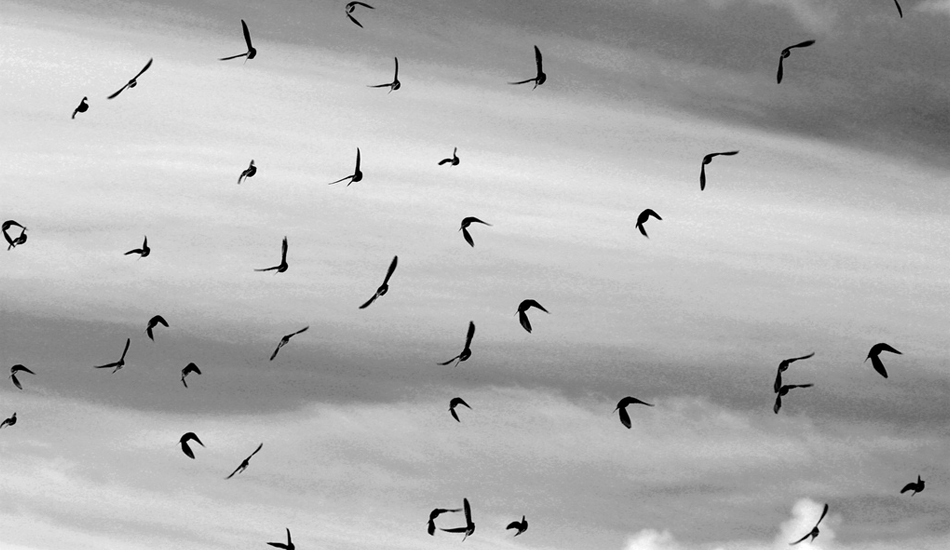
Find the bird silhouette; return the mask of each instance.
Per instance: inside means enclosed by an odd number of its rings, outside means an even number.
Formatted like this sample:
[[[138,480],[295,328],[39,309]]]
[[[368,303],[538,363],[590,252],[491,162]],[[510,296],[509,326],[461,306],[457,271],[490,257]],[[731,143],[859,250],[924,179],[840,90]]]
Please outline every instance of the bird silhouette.
[[[17,420],[17,414],[15,411],[12,416],[0,422],[0,429],[1,429],[7,426],[12,426],[16,424]]]
[[[347,183],[347,187],[352,183],[361,181],[363,177],[363,173],[360,169],[360,150],[361,149],[357,148],[356,164],[355,169],[353,174],[340,179],[328,184],[331,185],[336,184],[348,179],[351,180]]]
[[[640,404],[652,407],[653,405],[642,401],[636,398],[628,396],[620,400],[613,412],[619,411],[619,417],[621,422],[627,429],[631,429],[631,420],[626,408],[628,406],[632,404]]]
[[[521,325],[528,333],[532,332],[531,324],[526,313],[529,308],[534,307],[547,313],[551,313],[547,310],[536,301],[531,299],[527,299],[522,301],[519,305],[516,313],[519,315],[519,320]]]
[[[257,170],[253,159],[251,159],[250,163],[247,169],[242,172],[237,181],[239,185],[247,178],[252,177],[256,174]]]
[[[807,359],[814,356],[814,352],[804,356],[787,359],[781,361],[778,367],[776,380],[773,388],[775,393],[779,392],[782,385],[781,382],[781,373],[787,370],[790,364],[796,361]]]
[[[781,83],[783,76],[783,59],[789,57],[790,53],[790,50],[797,48],[802,48],[810,46],[814,44],[816,40],[809,40],[790,46],[786,48],[781,51],[779,64],[777,74],[777,83]]]
[[[123,255],[139,254],[141,258],[147,257],[150,253],[151,250],[147,242],[147,236],[145,236],[143,243],[142,248],[130,250]]]
[[[640,213],[637,219],[636,226],[639,230],[643,236],[649,238],[643,224],[647,222],[650,216],[654,217],[658,220],[663,220],[656,212],[651,209],[646,209]]]
[[[242,18],[241,22],[244,36],[248,50],[244,53],[218,59],[224,61],[234,59],[246,56],[245,64],[247,60],[253,59],[256,55],[257,51],[252,45],[252,44],[248,28],[244,20]]]
[[[444,366],[456,361],[456,367],[458,363],[466,361],[472,354],[470,347],[475,331],[475,327],[474,322],[470,321],[465,343],[463,350],[461,351],[459,355],[445,362],[437,363],[439,365]]]
[[[394,78],[392,82],[378,85],[369,85],[366,87],[377,88],[390,87],[389,94],[393,91],[397,90],[402,86],[398,78],[398,73],[399,67],[398,62],[398,58],[394,57],[395,63],[395,73]]]
[[[21,384],[17,377],[17,372],[25,372],[35,376],[35,373],[28,368],[21,364],[16,364],[11,367],[10,371],[11,375],[10,376],[14,384],[17,388],[21,390],[23,389]]]
[[[116,362],[111,363],[93,367],[99,369],[106,368],[110,368],[114,367],[114,373],[121,369],[125,364],[125,357],[130,345],[130,340],[128,337],[125,347],[119,360]]]
[[[286,272],[289,266],[286,260],[287,259],[288,243],[286,235],[282,242],[282,255],[281,262],[279,265],[267,268],[259,269],[254,270],[258,272],[263,272],[275,270],[275,274],[280,273]]]
[[[537,72],[536,77],[516,82],[508,82],[508,84],[515,85],[526,84],[524,83],[534,82],[533,90],[546,81],[546,75],[542,69],[542,55],[536,44],[534,47],[536,60]]]
[[[25,243],[27,239],[26,233],[27,228],[13,220],[7,220],[0,225],[0,229],[2,229],[3,236],[8,243],[8,250]],[[20,235],[14,240],[9,234],[9,228],[15,225],[21,229]]]
[[[395,255],[389,267],[385,278],[382,284],[378,288],[375,294],[366,302],[359,307],[359,309],[365,309],[374,302],[377,298],[385,295],[389,289],[388,283],[396,268],[398,259]]]
[[[463,405],[471,410],[471,408],[463,399],[459,397],[455,397],[450,401],[450,405],[449,409],[450,413],[455,420],[460,423],[460,420],[455,409],[459,405]]]
[[[427,531],[430,536],[434,536],[436,528],[435,523],[434,523],[438,516],[444,513],[450,513],[462,511],[462,508],[456,509],[445,509],[437,508],[432,510],[430,513],[429,519],[427,523]]]
[[[726,152],[721,152],[708,154],[704,156],[701,167],[700,182],[700,187],[701,191],[704,190],[706,182],[705,165],[710,164],[713,158],[717,156],[731,156],[735,155],[739,153],[739,151],[730,151]]]
[[[195,456],[188,442],[192,440],[196,442],[203,447],[205,446],[200,440],[197,435],[193,432],[188,432],[181,436],[180,441],[182,452],[191,459],[195,459]]]
[[[186,388],[188,387],[185,379],[188,374],[194,373],[198,375],[202,374],[200,370],[195,363],[191,362],[182,369],[181,374],[181,381]]]
[[[918,474],[917,481],[906,484],[900,492],[902,494],[908,491],[913,491],[911,496],[913,496],[917,493],[923,491],[925,487],[925,483]]]
[[[869,359],[871,360],[873,368],[882,376],[887,379],[888,375],[882,362],[879,356],[880,353],[885,351],[897,354],[902,354],[902,353],[885,343],[879,343],[872,346],[866,359],[865,362]]]
[[[796,541],[789,544],[790,545],[795,545],[801,542],[810,537],[812,543],[817,536],[818,536],[820,532],[818,526],[827,513],[829,508],[826,502],[821,516],[816,524],[810,532],[806,535],[800,539]]]
[[[285,550],[295,550],[295,546],[291,538],[291,534],[288,527],[286,529],[287,539],[287,543],[269,542],[267,544],[274,547],[281,548]]]
[[[351,15],[354,11],[357,6],[361,6],[370,9],[375,9],[374,7],[362,2],[356,1],[352,1],[347,3],[345,7],[347,17],[355,24],[363,29],[363,25]]]
[[[445,164],[451,163],[452,166],[456,166],[459,164],[460,160],[457,155],[457,147],[453,149],[453,155],[451,158],[447,158],[442,160],[437,164],[441,166]]]
[[[528,527],[528,523],[523,514],[521,521],[514,521],[508,524],[505,530],[512,529],[518,529],[514,536],[517,536],[521,534],[526,531]]]
[[[169,326],[166,320],[160,315],[156,315],[150,319],[147,324],[146,333],[149,338],[154,341],[153,329],[159,324],[163,325],[164,327],[168,328]]]
[[[79,104],[74,111],[71,118],[75,119],[77,113],[83,113],[87,111],[89,106],[87,102],[88,97],[84,96]]]
[[[470,246],[474,247],[474,243],[472,238],[467,228],[473,223],[478,223],[483,224],[487,226],[491,226],[491,225],[475,217],[467,217],[462,219],[461,225],[459,230],[463,233],[463,237]]]
[[[248,457],[244,459],[241,463],[226,479],[230,479],[236,474],[244,471],[249,465],[250,460],[257,452],[261,450],[263,443],[261,443]]]
[[[127,88],[134,88],[137,84],[137,78],[141,76],[151,65],[154,59],[150,58],[149,60],[139,73],[129,81],[121,88],[117,91],[111,95],[106,98],[110,100],[113,99],[119,95],[123,91]]]
[[[280,341],[270,358],[272,362],[276,356],[281,348],[288,343],[292,337],[305,331],[309,329],[309,326],[307,326],[293,333],[283,336]]]
[[[471,510],[469,502],[467,498],[463,498],[463,507],[466,520],[466,526],[459,528],[449,528],[451,529],[440,528],[441,531],[456,533],[464,533],[462,541],[473,534],[475,530],[475,525],[471,517]]]
[[[903,17],[901,5],[899,4],[898,0],[894,0],[899,13],[899,15],[901,18]]]
[[[786,395],[787,395],[790,390],[798,388],[806,388],[814,386],[810,383],[809,384],[793,385],[781,385],[776,393],[777,393],[776,400],[773,409],[774,413],[777,415],[782,405],[782,401],[781,398]]]

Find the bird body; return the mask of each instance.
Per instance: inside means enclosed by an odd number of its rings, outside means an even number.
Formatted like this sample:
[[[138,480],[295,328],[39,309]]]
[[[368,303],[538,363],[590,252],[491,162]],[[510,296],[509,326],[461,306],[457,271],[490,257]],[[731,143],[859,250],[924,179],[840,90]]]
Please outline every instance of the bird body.
[[[248,27],[243,19],[241,21],[243,33],[246,43],[248,49],[247,52],[223,58],[219,58],[219,60],[229,60],[242,57],[246,57],[245,64],[247,60],[255,58],[257,51],[252,45]]]
[[[18,389],[23,390],[22,386],[17,377],[17,372],[25,372],[35,376],[35,373],[23,365],[21,364],[16,364],[11,367],[10,371],[11,375],[10,376],[14,384]]]
[[[242,172],[237,181],[239,185],[247,178],[253,177],[256,174],[257,170],[255,163],[253,159],[251,159],[250,163],[247,169]]]
[[[0,422],[0,429],[8,426],[12,426],[16,424],[17,420],[17,414],[15,411],[12,416]]]
[[[181,436],[180,441],[182,452],[191,459],[195,459],[195,456],[191,448],[188,443],[190,441],[194,441],[203,447],[205,446],[200,440],[197,435],[193,432],[188,432]]]
[[[281,262],[279,265],[267,268],[259,269],[254,270],[258,272],[263,272],[275,270],[275,274],[285,272],[289,268],[289,264],[287,263],[288,241],[286,235],[282,241],[282,257]]]
[[[923,491],[925,487],[925,483],[918,474],[917,481],[906,484],[900,492],[902,494],[908,491],[913,491],[911,496],[913,496],[917,493]]]
[[[651,209],[644,209],[639,215],[637,221],[636,226],[639,230],[643,236],[649,238],[643,224],[646,223],[651,216],[659,220],[663,220],[656,212]]]
[[[811,543],[818,536],[820,532],[818,526],[827,513],[828,511],[828,504],[826,503],[823,510],[821,516],[816,524],[810,532],[806,535],[800,539],[794,542],[790,543],[790,545],[795,545],[811,537]]]
[[[362,181],[363,175],[360,168],[361,160],[360,148],[357,148],[356,166],[353,174],[340,179],[328,184],[331,185],[336,184],[348,179],[350,180],[347,184],[347,188],[351,183]]]
[[[517,536],[521,534],[526,531],[528,527],[528,523],[523,514],[521,522],[515,521],[508,524],[505,530],[512,529],[518,529],[514,536]]]
[[[879,356],[883,352],[885,351],[897,354],[902,354],[902,353],[889,345],[885,343],[878,343],[871,348],[865,362],[870,359],[873,367],[879,374],[885,378],[889,378],[887,372]]]
[[[701,167],[700,182],[700,187],[701,191],[704,190],[706,181],[705,169],[705,165],[710,164],[713,158],[717,156],[732,156],[738,154],[739,151],[730,151],[726,152],[721,152],[708,154],[704,156]]]
[[[71,118],[75,119],[77,113],[83,113],[87,111],[89,107],[87,101],[88,97],[84,96],[79,104],[74,111]]]
[[[455,409],[459,405],[463,405],[471,410],[471,408],[463,399],[459,397],[455,397],[450,401],[450,405],[449,410],[453,418],[458,422],[460,421]]]
[[[200,370],[195,363],[191,362],[182,369],[181,374],[181,380],[183,384],[186,388],[188,387],[185,379],[188,374],[194,373],[198,375],[202,374]]]
[[[636,398],[628,396],[620,400],[613,412],[619,411],[620,422],[629,430],[631,427],[631,420],[626,408],[628,406],[632,404],[639,404],[651,407],[654,405],[642,401]]]
[[[388,283],[396,268],[398,260],[398,256],[394,256],[382,285],[379,286],[373,297],[359,307],[359,309],[365,309],[374,302],[377,298],[385,295],[388,291],[389,287]]]
[[[389,87],[390,89],[388,93],[400,89],[401,84],[398,78],[398,73],[399,67],[398,62],[398,58],[394,57],[395,63],[395,73],[393,81],[390,83],[386,83],[378,85],[369,85],[366,87],[377,88]]]
[[[531,299],[526,299],[519,304],[517,312],[521,326],[530,334],[532,331],[532,327],[526,313],[529,308],[534,307],[548,313],[548,311],[536,301]]]
[[[147,242],[147,236],[145,236],[143,243],[142,248],[130,250],[123,255],[139,254],[141,258],[147,257],[150,253],[151,250]]]
[[[276,356],[281,348],[288,343],[292,337],[308,330],[310,326],[307,326],[295,332],[282,337],[277,347],[271,355],[270,360],[273,361]]]
[[[130,339],[127,338],[127,341],[121,357],[117,362],[107,364],[93,367],[97,369],[106,368],[114,368],[113,374],[124,367],[126,354],[129,348],[130,344]]]
[[[783,60],[790,56],[790,50],[797,48],[802,48],[810,46],[814,44],[816,40],[808,40],[803,42],[790,46],[782,50],[780,56],[780,60],[777,73],[777,83],[781,83],[783,76]]]
[[[291,534],[288,527],[286,529],[287,539],[287,543],[268,542],[267,544],[274,547],[279,548],[286,550],[295,550],[295,546],[291,538]]]
[[[457,155],[457,148],[453,148],[453,155],[451,158],[447,158],[442,160],[437,164],[441,166],[445,164],[451,163],[452,166],[456,166],[459,164],[460,160]]]
[[[459,231],[463,232],[463,237],[467,243],[474,248],[474,243],[472,238],[467,228],[473,223],[479,223],[488,226],[492,225],[479,219],[475,217],[466,217],[461,221],[461,225]]]
[[[444,366],[456,360],[456,366],[461,362],[466,361],[472,354],[470,347],[475,331],[475,327],[474,322],[470,321],[465,343],[463,350],[461,351],[459,355],[445,362],[438,363],[438,365]]]
[[[542,69],[542,55],[538,47],[535,44],[534,48],[536,60],[536,66],[537,72],[536,77],[516,82],[509,82],[508,84],[515,85],[526,84],[524,83],[534,82],[534,87],[531,89],[535,89],[546,81],[546,75]]]
[[[155,315],[148,321],[146,331],[147,335],[150,339],[154,341],[153,329],[159,324],[163,325],[164,327],[168,328],[169,326],[166,320],[160,315]]]
[[[135,87],[137,84],[137,78],[141,76],[145,71],[149,69],[154,59],[150,58],[149,60],[140,72],[117,91],[111,95],[106,98],[110,100],[113,99],[119,95],[123,91],[128,88],[130,89]]]

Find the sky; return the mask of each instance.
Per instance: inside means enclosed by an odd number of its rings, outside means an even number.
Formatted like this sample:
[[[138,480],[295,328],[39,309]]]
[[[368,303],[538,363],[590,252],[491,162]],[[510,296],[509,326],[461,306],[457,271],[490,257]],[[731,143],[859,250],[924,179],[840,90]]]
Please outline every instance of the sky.
[[[0,419],[17,412],[17,424],[0,430],[0,549],[263,549],[290,529],[298,549],[421,549],[776,550],[808,533],[828,502],[819,537],[801,548],[840,550],[942,549],[950,546],[950,373],[950,159],[949,1],[903,1],[903,19],[891,0],[387,1],[354,12],[364,29],[347,20],[343,2],[5,0],[0,8],[0,217],[25,224],[29,242],[0,254],[0,369],[22,363],[37,374],[0,382]],[[471,537],[424,530],[431,509],[460,507],[469,499],[477,529]],[[815,352],[784,372],[785,383],[815,385],[790,392],[774,415],[772,386],[779,361]],[[864,358],[881,341],[903,352],[882,355],[890,377],[881,378]],[[542,51],[547,82],[535,89],[505,83],[535,76],[534,45]],[[455,367],[436,365],[461,352],[469,321],[476,325],[471,358]],[[628,394],[655,405],[632,407],[629,431],[612,410]],[[784,81],[774,82],[780,50],[809,38],[817,43],[786,58]],[[245,50],[240,20],[246,20],[258,55],[252,60],[217,61]],[[381,282],[394,255],[400,259],[386,295],[359,310]],[[551,312],[530,311],[532,334],[521,329],[515,309],[529,298]],[[365,178],[349,186],[326,184],[352,173],[358,147]],[[106,100],[151,58],[154,63],[133,88]],[[202,438],[191,461],[177,442],[188,431]],[[286,273],[255,272],[279,263],[281,239],[289,241]],[[706,166],[707,188],[697,185],[704,154],[734,150]],[[117,360],[128,337],[132,342],[122,371],[91,368]],[[471,226],[472,248],[457,229],[467,215],[492,224]],[[658,212],[643,238],[634,225],[646,207]],[[399,91],[369,88],[393,79],[393,57],[399,57]],[[144,326],[157,313],[169,321],[149,341]],[[525,515],[530,528],[516,539],[504,526]],[[928,484],[920,495],[898,493],[919,474]],[[472,406],[453,420],[447,406],[456,395]],[[282,336],[306,327],[272,360],[268,359]],[[146,258],[125,255],[146,237],[153,252]],[[246,472],[223,479],[261,443]],[[203,371],[180,384],[180,370],[192,361]],[[460,513],[440,516],[439,527],[461,527]],[[235,182],[252,158],[259,171],[240,185]],[[458,147],[459,166],[438,166]],[[84,95],[90,110],[69,118]]]

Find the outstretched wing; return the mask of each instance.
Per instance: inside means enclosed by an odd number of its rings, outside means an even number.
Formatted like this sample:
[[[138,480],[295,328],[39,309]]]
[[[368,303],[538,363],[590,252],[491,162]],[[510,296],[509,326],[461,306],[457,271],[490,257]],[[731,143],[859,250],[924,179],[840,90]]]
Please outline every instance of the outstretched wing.
[[[469,502],[467,498],[463,498],[463,503],[464,513],[466,520],[467,525],[472,525],[472,519],[471,508]]]
[[[251,460],[249,459],[254,456],[256,453],[260,451],[263,445],[263,443],[260,443],[258,447],[255,450],[255,451],[251,453],[252,454],[248,456],[247,460]]]
[[[898,10],[899,14],[901,18],[903,17],[902,13],[902,9],[898,1],[896,0],[895,0],[895,4]]]
[[[508,84],[515,85],[523,84],[536,81],[536,78],[530,78],[525,80],[516,82],[508,82]]]
[[[353,16],[348,13],[345,15],[355,24],[361,28],[363,28],[362,24],[360,24],[358,20],[356,20]]]
[[[704,190],[705,186],[706,179],[705,172],[705,164],[704,162],[701,166],[700,183],[700,187],[701,191]]]
[[[195,456],[193,452],[188,444],[187,439],[182,441],[181,442],[181,447],[184,454],[190,458],[195,459]]]
[[[809,534],[806,534],[805,536],[798,540],[789,544],[790,545],[796,545],[801,542],[808,538],[810,536],[810,532]]]
[[[537,71],[539,75],[543,72],[542,69],[542,55],[538,47],[535,45],[534,47],[537,67]]]
[[[269,361],[272,361],[276,356],[281,348],[284,344],[285,340],[281,340],[270,357]]]
[[[815,44],[815,40],[806,40],[806,41],[790,46],[786,49],[800,48],[807,47],[812,45]]]
[[[450,413],[455,420],[460,423],[460,420],[455,410],[454,409],[450,409]]]
[[[776,400],[774,406],[773,405],[773,410],[775,414],[779,414],[778,413],[781,407],[781,395],[777,395],[779,396],[776,396]]]
[[[903,489],[899,492],[902,494],[905,492],[915,490],[918,484],[914,483],[910,483],[906,485],[905,485]]]
[[[466,338],[465,347],[466,348],[470,347],[475,331],[475,326],[473,321],[470,322]]]
[[[528,299],[523,302],[525,309],[532,307],[539,309],[544,312],[549,313],[543,306],[536,301],[532,299]]]
[[[625,407],[621,407],[617,410],[619,410],[619,417],[621,422],[627,429],[631,429],[631,420],[629,415]]]
[[[282,263],[285,263],[286,261],[287,252],[288,248],[288,243],[286,235],[283,239],[282,244]]]
[[[151,57],[148,62],[146,64],[141,70],[132,80],[136,79],[149,69],[152,64],[153,60]]]
[[[522,327],[529,333],[532,331],[530,321],[526,315],[525,311],[519,311],[519,320]]]
[[[21,390],[23,389],[21,384],[16,376],[16,374],[12,374],[11,377],[14,384],[17,388]]]
[[[470,234],[466,228],[462,228],[463,237],[465,240],[470,246],[474,247],[474,243],[472,238]]]
[[[827,513],[829,509],[829,505],[826,503],[824,507],[823,511],[819,519],[816,523],[816,527],[819,525]]]
[[[394,82],[398,80],[398,58],[396,57],[394,57],[395,63],[395,71]]]
[[[519,529],[521,524],[517,520],[513,522],[509,523],[506,529]]]
[[[252,44],[248,28],[244,20],[241,20],[243,31],[244,36],[249,52],[252,48]]]
[[[240,54],[223,58],[219,58],[219,60],[229,60],[247,56],[249,54],[245,53],[241,53],[243,54]]]
[[[780,59],[777,74],[777,83],[780,84],[782,80],[783,76],[783,59],[785,58],[780,56]],[[792,544],[796,544],[798,543],[794,543]]]
[[[114,93],[108,96],[107,99],[113,99],[118,96],[121,92],[125,90],[128,85],[129,84],[124,85],[124,86]]]
[[[127,352],[130,346],[130,338],[127,338],[127,341],[120,359],[120,362],[124,360]]]
[[[445,362],[437,363],[437,364],[441,366],[445,366],[455,361],[460,358],[460,354],[459,356],[454,357],[449,360]]]
[[[361,154],[358,146],[357,152],[356,165],[356,169],[354,172],[354,174],[358,173],[360,169],[361,158]]]
[[[359,305],[359,309],[364,309],[366,308],[373,303],[378,296],[378,294],[374,294],[369,300],[360,306]]]
[[[161,324],[167,328],[169,327],[169,326],[166,320],[160,315],[157,315],[152,318],[152,323],[150,323],[154,325],[156,323]]]
[[[885,378],[889,377],[888,376],[886,370],[882,362],[878,356],[876,355],[870,357],[873,367],[879,374]]]
[[[389,267],[385,278],[383,282],[384,285],[388,284],[388,282],[393,274],[396,268],[398,260],[398,256],[394,256],[394,257]]]

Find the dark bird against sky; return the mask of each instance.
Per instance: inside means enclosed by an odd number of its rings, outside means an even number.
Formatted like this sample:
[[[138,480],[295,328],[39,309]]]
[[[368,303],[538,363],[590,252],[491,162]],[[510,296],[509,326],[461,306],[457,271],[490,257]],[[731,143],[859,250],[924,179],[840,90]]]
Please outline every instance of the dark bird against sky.
[[[390,83],[386,83],[378,85],[369,85],[366,87],[377,88],[389,87],[390,89],[388,93],[397,90],[402,86],[398,78],[398,73],[399,69],[398,58],[394,56],[395,64],[395,72],[393,81]]]
[[[181,436],[180,441],[181,449],[183,453],[191,459],[195,459],[195,456],[191,448],[188,443],[190,441],[194,441],[203,447],[205,446],[200,440],[197,435],[193,432],[187,432]]]
[[[130,340],[128,338],[121,356],[119,360],[115,362],[94,367],[97,369],[110,368],[114,367],[114,373],[121,369],[125,364],[125,357],[130,345]]]
[[[377,298],[385,295],[389,289],[388,283],[396,268],[398,260],[398,256],[394,256],[383,282],[378,288],[375,294],[366,302],[359,307],[359,309],[365,309],[374,302]]]
[[[248,60],[255,58],[257,51],[252,45],[248,27],[243,19],[241,21],[244,37],[247,47],[247,52],[219,59],[220,60],[229,60],[246,56],[245,63]]]
[[[150,58],[149,60],[139,73],[129,81],[121,88],[117,91],[106,98],[112,100],[119,95],[123,91],[127,88],[134,88],[137,84],[137,78],[141,76],[151,65],[154,59]]]
[[[237,181],[239,185],[247,178],[253,177],[257,171],[254,160],[252,158],[249,165],[240,175]]]
[[[651,209],[644,209],[639,215],[637,219],[636,226],[643,236],[649,238],[645,229],[644,225],[648,220],[651,216],[659,220],[663,220],[656,212]]]
[[[491,224],[485,222],[475,217],[466,217],[461,221],[461,225],[459,230],[463,233],[463,237],[470,246],[474,247],[474,242],[471,235],[468,230],[468,227],[473,223],[478,223],[483,224],[487,226],[491,226]]]
[[[14,384],[17,388],[21,390],[23,389],[21,384],[17,377],[17,372],[25,372],[35,376],[35,374],[33,371],[21,364],[17,364],[12,366],[10,370],[11,374],[10,376]]]
[[[519,315],[519,320],[521,325],[528,333],[532,332],[531,324],[526,312],[529,309],[533,307],[539,309],[544,312],[551,313],[536,301],[532,299],[527,299],[522,301],[519,305],[516,313]]]
[[[474,322],[470,321],[464,346],[459,355],[447,361],[439,363],[437,364],[445,366],[457,360],[456,367],[459,362],[463,362],[469,358],[472,353],[470,347],[475,331],[475,327]]]
[[[432,510],[430,513],[429,519],[427,523],[427,531],[430,536],[434,536],[436,528],[435,523],[435,519],[440,515],[444,513],[450,513],[459,512],[463,510],[461,508],[457,509],[445,509],[437,508]]]
[[[704,190],[706,182],[705,165],[710,164],[713,158],[717,156],[732,156],[738,154],[739,151],[729,151],[727,152],[721,152],[708,154],[704,156],[701,166],[700,183],[700,187],[701,191]]]
[[[829,508],[827,502],[824,506],[823,511],[818,521],[810,532],[806,535],[800,539],[794,542],[790,543],[790,545],[795,545],[811,537],[811,542],[815,541],[814,540],[820,533],[818,525],[819,525],[827,513]]]
[[[17,420],[17,414],[15,411],[12,416],[0,422],[0,429],[8,426],[12,426],[16,424]]]
[[[475,525],[472,519],[471,508],[468,499],[463,497],[463,506],[466,523],[465,527],[447,529],[443,528],[439,529],[443,531],[455,533],[464,533],[462,541],[473,534],[475,530]]]
[[[899,14],[899,15],[901,18],[903,17],[901,5],[899,4],[898,0],[894,0],[894,2],[898,10]]]
[[[291,538],[291,534],[288,527],[286,529],[287,543],[269,542],[267,544],[274,547],[279,548],[286,550],[295,550],[295,546]]]
[[[140,259],[148,256],[151,250],[148,245],[147,238],[145,235],[142,247],[137,249],[133,249],[123,254],[125,255],[138,254],[140,255]]]
[[[782,385],[778,390],[775,403],[773,407],[774,414],[778,414],[779,411],[782,405],[782,397],[788,394],[790,390],[798,388],[806,388],[811,387],[814,385],[810,383],[809,384],[791,385]]]
[[[260,443],[258,447],[246,458],[242,461],[240,465],[225,479],[231,479],[234,475],[242,472],[247,469],[250,460],[255,454],[261,450],[263,443]]]
[[[263,272],[275,270],[275,274],[280,273],[287,271],[289,264],[287,263],[288,241],[286,235],[282,241],[282,254],[281,261],[279,265],[267,268],[259,269],[254,270],[258,272]]]
[[[815,40],[808,40],[803,42],[790,46],[782,50],[780,56],[780,60],[777,73],[777,83],[780,84],[783,78],[783,60],[790,56],[790,50],[797,48],[804,48],[813,45],[815,42]]]
[[[528,527],[528,523],[523,514],[521,521],[514,521],[508,524],[506,530],[512,529],[516,529],[517,531],[514,536],[517,536],[521,534],[526,531]]]
[[[202,373],[195,363],[191,362],[182,369],[181,374],[181,381],[186,388],[188,387],[185,379],[189,374],[193,373],[199,375],[203,374]]]
[[[642,401],[631,396],[627,396],[620,400],[613,412],[617,412],[619,409],[619,417],[622,424],[628,429],[630,429],[632,425],[631,420],[626,408],[630,405],[635,404],[639,404],[651,407],[654,405]]]
[[[440,161],[437,165],[451,164],[452,166],[456,166],[459,164],[460,160],[457,154],[457,147],[453,149],[453,154],[451,158],[447,158]]]
[[[921,479],[920,475],[917,476],[917,481],[906,484],[900,492],[902,494],[908,491],[912,491],[911,497],[917,493],[923,491],[925,487],[925,481]]]
[[[84,96],[79,104],[74,111],[71,118],[75,119],[77,113],[83,113],[87,111],[89,106],[87,102],[88,98]]]
[[[455,409],[457,406],[462,405],[470,409],[471,411],[471,407],[460,397],[456,397],[452,399],[451,398],[449,410],[452,417],[458,422],[460,422],[460,420]]]
[[[772,390],[776,393],[779,392],[782,386],[782,373],[787,370],[791,363],[801,360],[807,359],[814,356],[814,352],[804,356],[787,359],[781,361],[778,367],[776,379]]]
[[[897,354],[903,354],[886,343],[879,343],[872,346],[866,359],[865,362],[870,359],[873,367],[879,374],[885,378],[889,378],[882,361],[879,356],[881,353],[886,351]]]
[[[8,250],[25,243],[27,239],[26,233],[27,228],[13,220],[7,220],[1,225],[3,235],[8,244]],[[20,235],[14,239],[9,234],[9,230],[11,226],[16,226],[20,228]]]
[[[305,327],[297,331],[287,335],[283,336],[275,349],[271,355],[269,360],[273,361],[276,356],[282,347],[288,343],[292,337],[308,330],[310,326],[305,326]]]
[[[160,315],[155,315],[149,320],[147,324],[146,333],[149,338],[154,341],[154,337],[153,330],[156,326],[160,324],[167,328],[169,327],[167,321]]]
[[[353,174],[342,178],[328,184],[331,185],[341,182],[348,179],[351,180],[347,183],[347,187],[352,183],[361,181],[363,177],[363,174],[360,168],[361,160],[360,148],[357,148],[357,152],[355,169]]]
[[[533,90],[546,81],[546,75],[542,69],[542,55],[538,47],[535,44],[534,48],[536,60],[536,66],[537,72],[536,76],[522,81],[512,82],[508,82],[508,84],[515,85],[526,84],[524,83],[534,82]]]
[[[345,9],[346,15],[353,23],[362,28],[363,28],[363,25],[351,15],[354,11],[357,6],[361,6],[370,9],[375,9],[374,7],[362,2],[357,1],[353,1],[346,4]]]

